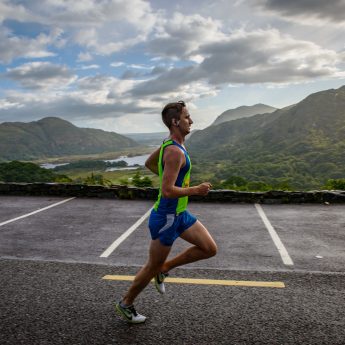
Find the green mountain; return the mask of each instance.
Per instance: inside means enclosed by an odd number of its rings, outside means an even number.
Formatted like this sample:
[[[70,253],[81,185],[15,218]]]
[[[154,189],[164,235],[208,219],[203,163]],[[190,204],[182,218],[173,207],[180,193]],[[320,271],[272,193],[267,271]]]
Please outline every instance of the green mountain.
[[[332,89],[312,94],[297,104],[268,114],[256,115],[252,117],[239,119],[206,128],[195,133],[188,142],[189,150],[197,162],[197,171],[212,171],[212,177],[216,180],[223,180],[235,175],[243,177],[252,181],[262,181],[272,184],[287,183],[295,188],[319,187],[329,178],[345,178],[345,86],[336,90]]]
[[[108,132],[98,129],[78,128],[71,123],[56,117],[48,117],[40,120],[28,123],[14,122],[7,122],[0,124],[0,159],[5,160],[27,160],[51,157],[56,157],[68,155],[73,155],[94,154],[112,151],[132,147],[140,145],[131,139],[113,132]]]
[[[249,106],[243,106],[233,109],[228,110],[224,112],[216,118],[212,125],[216,125],[233,120],[246,117],[250,117],[258,114],[271,113],[278,109],[264,104],[255,104],[257,105]]]

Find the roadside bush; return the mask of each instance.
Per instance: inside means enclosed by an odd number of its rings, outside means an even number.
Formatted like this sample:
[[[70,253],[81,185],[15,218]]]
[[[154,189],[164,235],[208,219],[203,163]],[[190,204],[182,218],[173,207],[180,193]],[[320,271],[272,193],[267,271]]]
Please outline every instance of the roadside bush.
[[[141,176],[140,172],[137,172],[134,176],[132,180],[133,185],[136,187],[152,187],[152,180],[148,177],[147,176],[143,177]]]
[[[326,185],[323,187],[326,189],[341,190],[345,190],[345,178],[341,179],[331,179],[327,180]]]
[[[92,172],[90,176],[85,177],[87,178],[81,179],[83,184],[92,185],[98,185],[107,186],[111,185],[111,181],[108,180],[103,177],[104,176],[100,174],[94,175]],[[79,183],[79,180],[78,181]]]
[[[272,190],[272,186],[266,184],[266,183],[258,181],[252,181],[247,184],[247,190],[250,191],[265,191]]]

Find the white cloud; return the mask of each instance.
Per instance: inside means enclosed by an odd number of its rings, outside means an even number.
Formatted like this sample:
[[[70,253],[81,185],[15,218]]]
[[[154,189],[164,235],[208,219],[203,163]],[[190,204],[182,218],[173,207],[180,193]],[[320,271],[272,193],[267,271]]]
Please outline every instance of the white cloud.
[[[126,114],[141,113],[150,113],[152,109],[144,106],[136,101],[127,98],[121,99],[116,95],[116,99],[107,98],[107,95],[110,91],[90,89],[90,90],[83,89],[82,91],[70,92],[59,92],[45,91],[44,96],[31,92],[9,92],[6,98],[0,102],[0,119],[3,121],[30,121],[49,116],[57,116],[70,121],[77,120],[85,120],[89,119],[96,120],[100,120],[106,117],[111,117],[116,118]]]
[[[82,2],[71,0],[52,0],[36,1],[35,9],[49,18],[49,22],[54,24],[75,27],[86,27],[95,26],[99,27],[105,23],[117,22],[121,21],[132,24],[139,27],[144,31],[149,30],[154,25],[155,19],[149,2],[141,0],[131,0],[130,2],[126,0],[110,0],[104,1],[90,0],[86,0]]]
[[[137,69],[150,69],[154,68],[152,66],[148,66],[141,64],[130,64],[128,65],[127,66],[127,67]]]
[[[77,1],[71,0],[32,0],[21,5],[14,5],[2,0],[0,4],[0,22],[6,19],[12,19],[24,22],[31,22],[54,28],[64,28],[66,35],[65,39],[55,43],[61,45],[65,44],[67,39],[91,50],[87,55],[79,54],[79,61],[89,61],[90,53],[102,55],[109,55],[145,41],[155,24],[157,16],[152,10],[149,2],[142,0],[106,0],[102,1],[94,0]],[[38,49],[32,49],[31,55],[25,55],[18,50],[20,46],[27,47],[30,40],[22,38],[16,49],[12,48],[12,54],[3,52],[3,60],[7,63],[17,56],[33,56],[36,50],[38,58],[49,56],[43,46]],[[16,43],[7,40],[5,46],[10,42],[12,46]]]
[[[123,66],[126,64],[123,62],[114,62],[109,65],[116,68],[119,67]]]
[[[244,30],[236,30],[225,40],[204,45],[199,48],[198,53],[205,58],[200,64],[181,68],[174,68],[162,74],[155,79],[138,84],[133,91],[134,96],[145,96],[163,93],[170,93],[175,90],[179,90],[195,81],[206,81],[211,85],[219,86],[231,83],[239,84],[244,83],[285,83],[298,82],[323,77],[336,77],[341,75],[340,70],[337,66],[341,61],[342,57],[334,51],[325,49],[311,42],[295,39],[274,29],[260,30],[248,32]]]
[[[86,30],[80,30],[76,32],[73,36],[73,40],[78,44],[89,49],[95,53],[101,55],[110,55],[114,53],[119,52],[125,49],[133,46],[145,40],[145,35],[134,35],[134,37],[124,38],[120,38],[115,35],[102,35],[102,33],[94,28]]]
[[[76,61],[81,62],[85,62],[92,61],[93,59],[92,55],[88,52],[84,53],[82,52],[78,54],[78,60]]]
[[[40,66],[34,63],[34,65],[28,64],[8,71],[7,76],[19,82],[24,86],[30,88],[28,91],[8,91],[6,97],[0,101],[0,118],[4,121],[18,120],[29,121],[48,116],[58,116],[71,121],[86,121],[90,119],[94,121],[100,121],[105,118],[115,118],[130,114],[142,114],[159,113],[161,106],[161,102],[148,99],[134,99],[128,96],[128,92],[138,82],[131,80],[123,80],[113,77],[102,75],[81,78],[74,80],[73,87],[67,90],[62,88],[58,89],[54,88],[68,82],[72,76],[61,66],[49,66],[44,64]],[[39,87],[44,87],[44,97],[34,89]]]
[[[17,67],[8,69],[4,76],[15,81],[25,88],[32,89],[65,89],[73,82],[78,78],[74,74],[73,76],[66,66],[57,65],[47,62],[30,62]]]
[[[52,26],[64,27],[69,33],[70,38],[76,43],[91,50],[92,53],[102,55],[108,55],[125,49],[146,40],[147,35],[151,32],[156,20],[156,17],[152,10],[149,2],[141,0],[109,0],[105,1],[89,0],[81,2],[70,0],[44,0],[43,4],[39,4],[38,0],[34,0],[32,7],[40,16],[42,23]]]
[[[122,80],[114,77],[102,75],[98,75],[94,76],[90,76],[81,78],[80,77],[76,84],[81,93],[85,93],[87,89],[93,92],[99,91],[104,93],[104,97],[103,101],[107,101],[109,93],[111,93],[113,99],[120,97],[123,99],[123,95],[127,92],[132,89],[137,82],[132,80]],[[87,96],[86,99],[90,99],[90,102],[94,101],[94,99]]]
[[[93,65],[84,65],[80,67],[78,68],[82,70],[98,69],[100,68],[100,66],[96,64],[91,64]]]
[[[7,19],[16,20],[22,22],[34,22],[40,19],[36,15],[29,11],[23,5],[10,3],[10,1],[3,0],[1,1],[0,2],[0,23]]]
[[[228,83],[262,83],[271,82],[275,83],[301,81],[321,77],[335,77],[338,71],[336,64],[340,62],[339,57],[335,51],[325,49],[311,42],[295,39],[287,35],[283,35],[276,29],[258,30],[250,32],[242,30],[233,33],[226,42],[215,43],[204,46],[200,49],[200,53],[206,56],[205,60],[201,63],[199,72],[205,77],[208,76],[210,82],[214,84]]]
[[[178,58],[187,58],[194,54],[193,52],[198,50],[201,45],[215,41],[219,41],[225,39],[225,35],[221,30],[221,22],[214,20],[210,17],[206,18],[197,14],[187,16],[180,13],[174,13],[171,19],[161,20],[155,29],[156,29],[155,37],[148,44],[148,48],[151,53],[162,57],[162,56]]]
[[[7,64],[10,63],[13,59],[21,57],[26,58],[37,58],[50,57],[56,54],[47,50],[46,46],[55,42],[59,38],[54,34],[50,35],[40,34],[35,38],[18,37],[14,35],[8,30],[0,27],[0,62]]]

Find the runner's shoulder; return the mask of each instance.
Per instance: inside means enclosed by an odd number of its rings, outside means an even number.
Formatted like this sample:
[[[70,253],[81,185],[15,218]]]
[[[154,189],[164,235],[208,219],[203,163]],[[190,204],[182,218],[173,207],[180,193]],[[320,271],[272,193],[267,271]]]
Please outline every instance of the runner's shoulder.
[[[169,153],[173,154],[184,155],[183,151],[177,146],[172,144],[167,146],[166,146],[164,151],[166,152],[164,153]]]
[[[184,154],[180,148],[178,146],[174,145],[170,145],[166,147],[165,146],[164,155],[164,160],[169,159],[176,160],[180,160],[184,159]]]

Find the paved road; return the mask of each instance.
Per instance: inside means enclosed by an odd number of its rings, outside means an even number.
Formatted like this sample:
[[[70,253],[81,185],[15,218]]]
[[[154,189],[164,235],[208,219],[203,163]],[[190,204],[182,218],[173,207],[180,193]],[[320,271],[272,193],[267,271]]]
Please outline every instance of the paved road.
[[[286,288],[274,288],[210,285],[167,284],[167,295],[159,296],[152,286],[147,288],[136,302],[137,309],[149,317],[145,325],[128,325],[117,317],[113,309],[113,302],[121,297],[130,282],[103,280],[104,275],[134,275],[146,258],[149,239],[146,219],[134,229],[133,225],[150,209],[153,203],[144,201],[126,201],[99,199],[75,199],[60,203],[66,199],[51,197],[10,197],[0,196],[0,305],[1,311],[0,344],[155,344],[287,344],[345,344],[345,205],[261,205],[262,212],[270,225],[264,223],[257,206],[246,204],[224,204],[190,203],[190,209],[212,233],[219,247],[219,254],[210,260],[198,262],[173,271],[174,277],[226,280],[283,282]],[[108,257],[100,257],[105,250],[129,229],[134,230]],[[294,264],[286,264],[272,234],[272,229]],[[171,255],[188,245],[181,240],[177,240]]]

